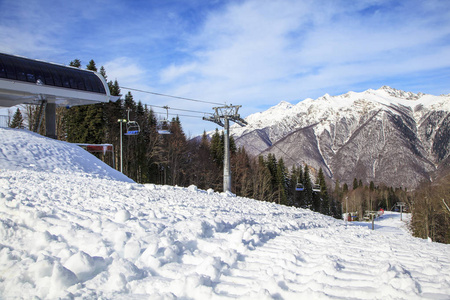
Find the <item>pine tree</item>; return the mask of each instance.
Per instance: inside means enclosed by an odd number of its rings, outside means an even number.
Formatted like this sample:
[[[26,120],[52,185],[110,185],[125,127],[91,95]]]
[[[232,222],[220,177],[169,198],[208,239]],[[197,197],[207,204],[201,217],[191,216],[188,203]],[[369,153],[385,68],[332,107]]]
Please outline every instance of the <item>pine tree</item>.
[[[266,163],[271,175],[271,183],[272,189],[274,192],[274,197],[277,192],[277,160],[274,154],[269,153],[267,157],[267,161]],[[277,199],[272,199],[272,201],[276,200]]]
[[[223,169],[224,152],[224,148],[223,141],[220,134],[219,133],[218,129],[216,127],[215,133],[212,135],[211,140],[211,147],[210,147],[213,160],[220,169]]]
[[[277,200],[278,204],[282,204],[287,205],[287,198],[286,193],[287,187],[286,178],[287,178],[286,174],[286,170],[283,159],[281,158],[280,158],[277,163],[276,176],[276,184]]]
[[[330,215],[330,209],[329,198],[326,183],[324,174],[322,168],[319,169],[318,179],[320,187],[320,206],[319,210],[321,214]]]
[[[107,77],[105,68],[102,66],[101,65],[99,73],[104,77],[105,81],[107,81]]]
[[[80,60],[76,58],[77,59],[75,59],[68,64],[73,67],[80,68],[81,66],[81,62]]]
[[[11,123],[9,127],[11,128],[15,128],[22,129],[24,128],[24,120],[21,112],[19,108],[17,108],[17,109],[13,116]]]
[[[173,185],[183,185],[183,183],[186,178],[186,174],[185,172],[187,163],[186,162],[186,144],[187,142],[186,137],[183,131],[179,117],[178,116],[172,120],[170,127],[171,134],[168,138],[168,159],[170,174],[169,183]]]
[[[233,185],[232,187],[235,194],[246,197],[250,197],[252,193],[252,189],[251,176],[252,173],[250,159],[244,148],[240,147],[236,154],[232,155],[231,160],[231,166]]]
[[[86,67],[87,70],[89,70],[97,72],[97,68],[94,60],[92,58],[89,62],[89,63]]]
[[[356,190],[358,187],[358,180],[355,178],[354,177],[353,184],[353,190]]]
[[[254,172],[252,172],[253,178],[253,194],[252,199],[258,199],[264,201],[271,201],[273,192],[272,191],[272,185],[271,183],[272,177],[263,156],[259,156],[257,161],[254,164]]]
[[[110,94],[113,96],[120,96],[120,88],[117,80],[113,81],[115,82],[109,81],[108,84],[110,90]]]
[[[217,166],[213,161],[211,154],[210,146],[210,142],[207,135],[205,131],[199,143],[195,138],[188,142],[191,147],[190,154],[192,156],[192,160],[189,165],[188,172],[190,179],[189,184],[194,184],[202,189],[206,189],[211,188],[216,189],[220,188],[220,173]]]
[[[348,193],[348,184],[346,183],[344,183],[342,191],[344,194],[347,193]]]
[[[134,111],[136,107],[136,104],[133,97],[132,93],[129,90],[128,92],[125,96],[124,103],[125,109],[131,109],[131,111]]]
[[[309,167],[305,163],[303,175],[304,193],[304,198],[303,205],[305,208],[309,208],[312,209],[313,195],[311,179],[309,173]]]
[[[297,205],[296,188],[296,187],[298,180],[298,172],[296,166],[294,165],[291,170],[288,186],[287,193],[287,199],[288,205],[295,206]]]

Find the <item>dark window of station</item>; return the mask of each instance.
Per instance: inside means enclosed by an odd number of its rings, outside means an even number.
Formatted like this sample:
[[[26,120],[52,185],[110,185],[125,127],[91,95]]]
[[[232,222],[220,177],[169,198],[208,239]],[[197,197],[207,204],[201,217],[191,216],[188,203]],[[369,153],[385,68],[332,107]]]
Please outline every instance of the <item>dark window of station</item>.
[[[83,90],[85,91],[86,89],[83,78],[84,77],[80,74],[76,74],[77,87],[79,90]]]
[[[94,93],[95,92],[100,93],[101,91],[99,87],[98,79],[95,76],[94,78],[95,74],[94,76],[89,76],[89,78],[91,81]]]
[[[14,79],[14,80],[18,79],[16,77],[15,69],[12,60],[4,56],[3,61],[6,72],[6,78],[10,79]]]
[[[1,59],[1,56],[0,58],[0,78],[6,78],[6,70]]]
[[[15,62],[15,68],[16,72],[17,80],[23,81],[27,81],[26,66],[24,62],[22,61],[19,61]]]
[[[34,68],[33,64],[28,62],[24,61],[24,66],[26,77],[26,81],[34,83],[36,83],[36,77]]]
[[[69,83],[71,88],[76,89],[77,89],[76,82],[74,77],[73,74],[70,74],[69,77]]]
[[[44,84],[45,82],[44,76],[43,73],[38,64],[34,64],[34,66],[33,67],[36,79],[35,83]]]
[[[99,84],[99,92],[103,94],[106,94],[106,91],[104,86],[102,82],[102,80],[101,82],[99,78],[98,80]]]
[[[83,78],[85,85],[87,91],[91,91],[91,92],[93,91],[93,87],[90,79],[88,76],[83,76]]]
[[[62,84],[63,87],[70,88],[69,76],[68,72],[64,71],[66,70],[61,70],[61,74]]]
[[[41,70],[44,77],[44,83],[47,85],[55,86],[54,82],[53,77],[51,73],[49,68],[46,66],[42,64],[41,66]]]
[[[93,90],[98,93],[106,94],[106,92],[102,81],[97,75],[92,73],[90,77],[93,85]]]
[[[51,72],[52,79],[53,77],[54,86],[61,87],[63,86],[62,79],[61,81],[60,71],[53,67],[48,70]],[[63,69],[61,68],[60,68],[61,70]]]

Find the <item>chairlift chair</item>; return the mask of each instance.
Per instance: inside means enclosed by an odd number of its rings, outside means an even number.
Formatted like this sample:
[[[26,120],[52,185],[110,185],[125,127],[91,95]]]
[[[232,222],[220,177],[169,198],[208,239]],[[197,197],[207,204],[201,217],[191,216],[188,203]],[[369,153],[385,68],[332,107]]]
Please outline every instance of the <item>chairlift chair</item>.
[[[172,134],[170,130],[170,123],[168,119],[168,111],[169,107],[167,106],[162,107],[165,109],[166,109],[166,114],[167,112],[166,118],[163,119],[158,122],[158,130],[157,130],[160,135],[168,135]]]
[[[314,184],[313,187],[313,192],[320,192],[320,185],[318,184]]]
[[[126,135],[138,135],[140,131],[140,127],[138,123],[135,121],[128,121],[126,124],[126,126],[127,132],[123,134]]]
[[[296,191],[304,191],[304,187],[303,184],[299,183],[297,183],[296,186]]]
[[[127,132],[123,135],[138,135],[140,131],[140,127],[139,124],[135,121],[130,121],[129,112],[130,114],[130,109],[127,110],[128,114],[128,117],[126,125]]]

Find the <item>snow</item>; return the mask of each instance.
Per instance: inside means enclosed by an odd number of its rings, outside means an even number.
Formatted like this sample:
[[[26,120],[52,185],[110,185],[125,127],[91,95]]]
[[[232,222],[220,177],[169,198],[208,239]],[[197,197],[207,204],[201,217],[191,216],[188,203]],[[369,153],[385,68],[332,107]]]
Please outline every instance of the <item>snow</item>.
[[[77,146],[45,138],[25,131],[0,128],[0,299],[29,298],[53,299],[58,298],[149,299],[450,299],[450,246],[412,237],[407,228],[408,214],[403,214],[404,221],[399,221],[399,213],[388,213],[376,222],[375,230],[369,229],[368,223],[348,223],[305,210],[238,197],[232,194],[201,190],[194,186],[178,187],[135,183],[100,162]]]

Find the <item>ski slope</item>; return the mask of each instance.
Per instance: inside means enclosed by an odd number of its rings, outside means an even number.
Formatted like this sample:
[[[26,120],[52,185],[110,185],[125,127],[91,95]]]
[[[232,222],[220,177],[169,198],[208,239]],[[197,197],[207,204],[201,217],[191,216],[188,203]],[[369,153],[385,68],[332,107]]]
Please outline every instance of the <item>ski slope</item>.
[[[179,187],[137,184],[98,161],[90,154],[70,144],[49,139],[24,131],[0,128],[0,299],[39,297],[43,299],[68,298],[139,299],[450,299],[450,246],[411,237],[404,222],[399,220],[399,214],[389,213],[375,222],[376,230],[372,231],[366,223],[351,224],[302,209],[292,208],[216,192],[199,190],[195,186]],[[405,221],[410,215],[403,214]]]

